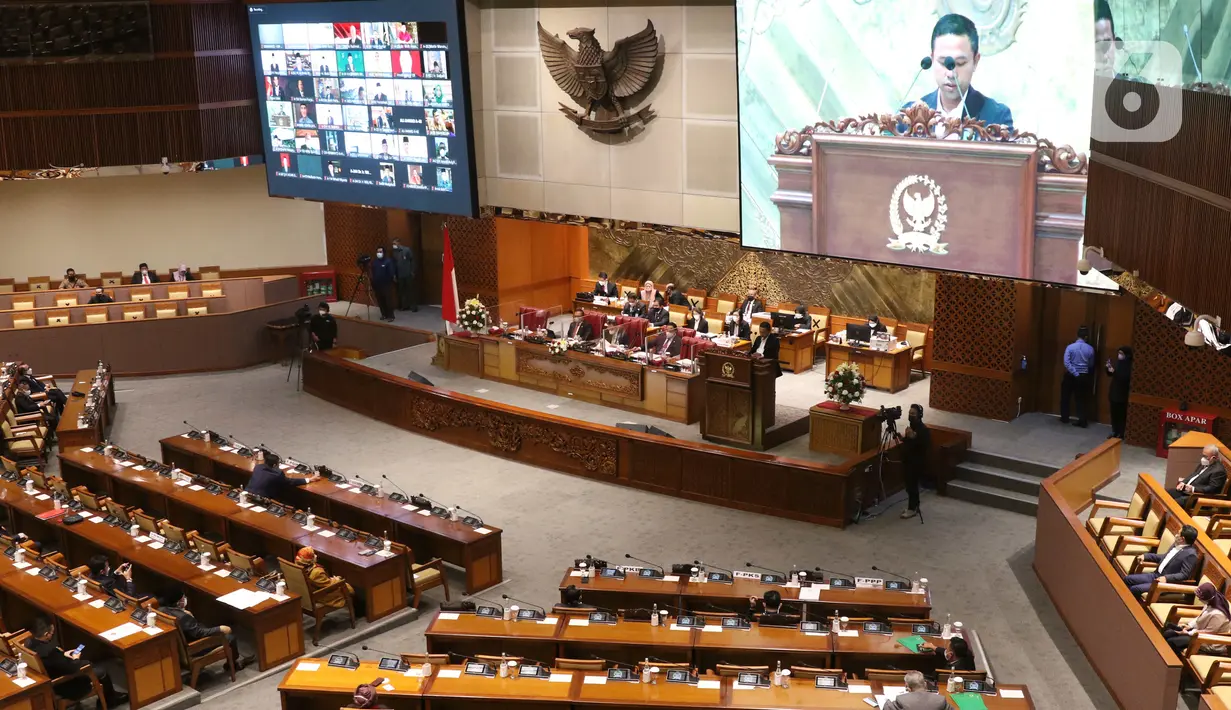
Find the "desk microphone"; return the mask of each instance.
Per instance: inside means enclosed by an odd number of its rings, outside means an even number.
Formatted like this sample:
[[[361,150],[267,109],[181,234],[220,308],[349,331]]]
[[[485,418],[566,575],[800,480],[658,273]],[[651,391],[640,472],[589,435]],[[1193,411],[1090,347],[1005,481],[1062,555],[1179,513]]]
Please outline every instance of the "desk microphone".
[[[477,520],[477,524],[471,526],[476,527],[483,527],[483,520],[481,516],[474,512],[464,508],[457,504],[454,508],[455,510],[464,512],[468,513],[472,516]]]
[[[883,573],[897,577],[909,583],[913,584],[913,580],[910,578],[892,571],[886,570],[873,565],[871,568],[874,571],[883,572]]]
[[[845,573],[841,573],[826,569],[817,566],[814,570],[820,572],[829,573],[833,577],[842,577],[850,579],[854,579],[853,575],[850,575]],[[820,580],[816,580],[819,582],[823,582],[823,575]]]
[[[902,98],[897,105],[900,107],[904,105],[918,79],[922,72],[928,70],[932,67],[933,61],[929,55],[921,59],[920,64],[920,68]]]
[[[252,448],[240,441],[232,434],[228,435],[232,442],[239,451],[237,453],[246,457],[252,457]],[[246,449],[249,453],[245,454],[241,453]]]
[[[401,654],[373,648],[367,645],[362,645],[361,649],[365,651],[374,651],[381,654],[385,656],[392,657],[401,660]]]
[[[503,605],[496,603],[477,595],[472,594],[470,595],[466,595],[466,598],[479,600],[497,608],[503,613],[504,609]]]
[[[189,427],[191,431],[190,433],[200,436],[205,430],[189,423],[184,419],[182,423]]]
[[[548,615],[544,607],[521,600],[510,596],[506,594],[502,594],[502,599],[511,601],[528,606],[537,607],[544,616]]]
[[[694,565],[703,568],[710,569],[710,568],[724,572],[734,577],[734,572],[731,570],[716,566],[701,560],[694,560]]]
[[[624,666],[630,669],[635,669],[636,665],[601,657],[595,654],[590,654],[591,659],[599,660],[618,666]]]
[[[486,666],[489,662],[474,657],[468,656],[452,651],[446,651],[448,656],[457,658],[469,662],[480,663]]]
[[[662,566],[640,558],[635,557],[630,554],[626,553],[624,558],[634,560],[658,569],[661,574],[665,574],[665,570]]]
[[[425,494],[421,493],[416,497],[428,501],[431,506],[433,514],[436,514],[434,510],[439,509],[443,510],[447,513],[447,507],[442,505],[437,501],[428,497]]]
[[[390,493],[390,499],[398,503],[403,503],[408,502],[410,498],[403,488],[402,488],[395,482],[386,475],[382,474],[382,479],[388,481],[399,493]],[[400,495],[402,499],[395,498],[396,495]]]
[[[752,568],[779,575],[784,579],[788,579],[788,575],[783,572],[776,570],[757,565],[750,561],[745,563],[746,568]]]
[[[373,488],[380,489],[379,485],[368,480],[357,474],[353,474],[356,479],[364,483]]]

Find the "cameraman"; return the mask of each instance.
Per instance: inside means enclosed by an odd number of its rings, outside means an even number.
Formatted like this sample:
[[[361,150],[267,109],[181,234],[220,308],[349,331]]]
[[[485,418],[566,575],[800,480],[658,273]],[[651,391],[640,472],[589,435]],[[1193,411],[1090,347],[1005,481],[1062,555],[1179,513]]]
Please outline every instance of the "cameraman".
[[[900,444],[904,481],[908,496],[908,508],[900,514],[902,519],[912,518],[918,514],[919,502],[919,480],[926,470],[930,446],[930,431],[923,421],[923,407],[917,403],[909,406],[908,423],[904,436],[896,433],[895,438]]]
[[[396,280],[396,266],[392,258],[387,257],[383,246],[376,249],[376,257],[370,263],[371,285],[381,313],[381,321],[394,322],[393,299],[392,293]]]

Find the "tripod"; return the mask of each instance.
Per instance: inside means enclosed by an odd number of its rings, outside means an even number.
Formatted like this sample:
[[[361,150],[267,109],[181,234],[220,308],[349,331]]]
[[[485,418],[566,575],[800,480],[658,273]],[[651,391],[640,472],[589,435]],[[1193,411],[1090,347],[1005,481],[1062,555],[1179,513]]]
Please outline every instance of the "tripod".
[[[857,523],[864,519],[873,519],[883,514],[889,502],[884,483],[883,470],[892,443],[900,438],[895,420],[887,419],[880,439],[876,461],[876,472],[880,487],[880,496],[876,503],[865,508],[863,504],[862,495],[859,509],[856,513],[854,520]],[[921,506],[916,509],[922,525],[924,521]],[[905,464],[904,460],[900,462]]]
[[[371,306],[374,296],[366,271],[361,271],[351,292],[347,308],[343,316],[348,316],[350,309],[361,286],[365,287],[366,300],[365,298],[367,320],[371,321],[370,312]]]
[[[308,338],[308,344],[306,347],[303,343],[305,336],[308,332],[308,323],[306,322],[296,326],[294,337],[294,341],[291,351],[291,358],[288,364],[288,372],[286,382],[290,381],[292,373],[296,373],[296,390],[300,390],[302,379],[302,365],[304,353],[312,347],[310,335]]]

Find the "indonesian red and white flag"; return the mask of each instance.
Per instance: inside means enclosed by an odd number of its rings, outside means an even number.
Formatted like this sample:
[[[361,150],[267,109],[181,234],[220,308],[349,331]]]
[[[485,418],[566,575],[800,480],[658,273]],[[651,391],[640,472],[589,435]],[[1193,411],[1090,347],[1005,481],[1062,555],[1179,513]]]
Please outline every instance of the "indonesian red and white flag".
[[[446,324],[446,331],[451,334],[458,318],[459,312],[459,302],[455,267],[448,226],[446,222],[443,228],[443,262],[442,295],[441,299],[442,309],[442,316]]]

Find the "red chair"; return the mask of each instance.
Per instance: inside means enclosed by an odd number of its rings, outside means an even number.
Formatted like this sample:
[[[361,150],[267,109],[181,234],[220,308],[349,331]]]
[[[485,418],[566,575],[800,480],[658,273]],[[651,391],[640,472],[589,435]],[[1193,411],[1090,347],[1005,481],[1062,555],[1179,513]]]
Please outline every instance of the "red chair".
[[[616,325],[626,325],[629,338],[629,347],[643,347],[645,342],[645,336],[648,325],[648,319],[621,315],[616,317]]]
[[[521,306],[518,311],[519,318],[524,328],[531,330],[537,330],[542,328],[546,328],[547,320],[547,311],[531,307]]]
[[[682,340],[681,357],[692,360],[696,360],[704,351],[714,347],[714,343],[710,339],[702,337],[684,337]]]
[[[696,336],[696,329],[683,327],[682,327],[677,327],[677,329],[681,338],[691,338]]]
[[[583,311],[583,319],[591,325],[594,339],[602,339],[604,331],[606,325],[606,316],[604,313],[595,311]]]

